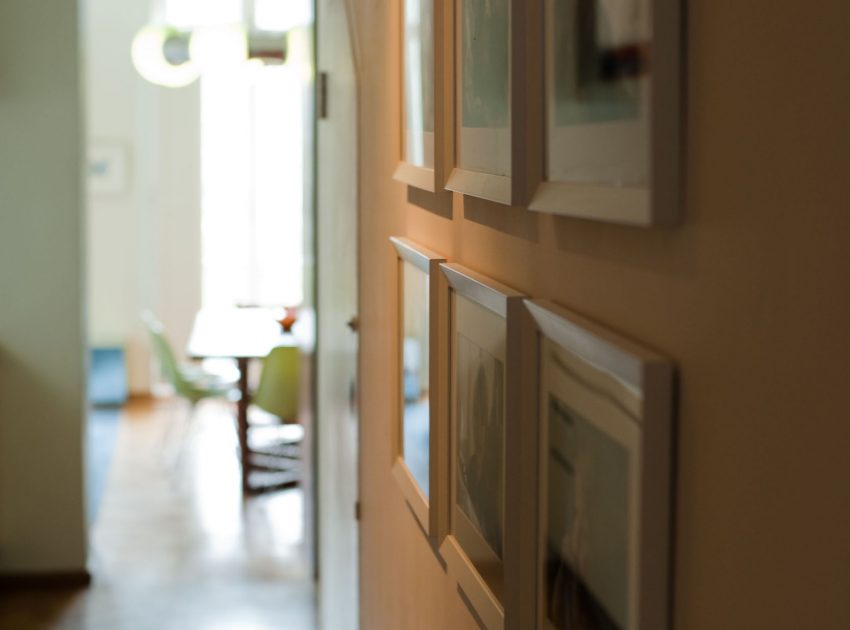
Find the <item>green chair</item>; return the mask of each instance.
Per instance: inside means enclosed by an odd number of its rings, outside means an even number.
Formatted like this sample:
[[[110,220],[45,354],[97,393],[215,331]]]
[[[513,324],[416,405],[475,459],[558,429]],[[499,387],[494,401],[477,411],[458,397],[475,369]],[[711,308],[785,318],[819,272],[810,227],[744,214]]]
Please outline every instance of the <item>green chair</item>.
[[[181,366],[177,361],[171,345],[166,337],[162,323],[150,312],[145,312],[141,315],[150,335],[152,348],[159,362],[162,376],[172,385],[177,395],[189,401],[191,407],[186,419],[186,425],[176,439],[173,434],[177,427],[176,423],[167,423],[161,439],[164,459],[166,450],[172,444],[176,444],[176,452],[166,459],[171,459],[170,466],[175,470],[181,468],[186,443],[193,428],[194,409],[201,400],[212,398],[232,398],[236,392],[235,383],[224,379],[217,375],[205,371],[199,366],[189,365]]]
[[[266,490],[280,489],[297,485],[301,478],[300,463],[300,446],[303,436],[303,428],[299,424],[300,353],[295,345],[282,345],[272,349],[264,360],[258,386],[251,397],[252,411],[261,410],[264,414],[262,419],[255,413],[249,417],[249,442],[251,454],[251,474],[256,486]],[[298,424],[297,431],[287,431],[294,428]],[[286,428],[279,425],[291,425]]]
[[[268,356],[264,359],[258,387],[251,397],[251,403],[276,417],[283,423],[297,423],[299,395],[300,362],[299,351],[296,346],[279,346],[272,349]]]
[[[234,391],[235,383],[222,378],[218,375],[207,372],[199,366],[182,366],[178,364],[171,345],[165,335],[163,325],[150,313],[144,313],[142,317],[150,334],[153,351],[159,361],[162,375],[174,388],[176,393],[190,402],[193,407],[201,400],[208,398],[223,397],[231,397]]]

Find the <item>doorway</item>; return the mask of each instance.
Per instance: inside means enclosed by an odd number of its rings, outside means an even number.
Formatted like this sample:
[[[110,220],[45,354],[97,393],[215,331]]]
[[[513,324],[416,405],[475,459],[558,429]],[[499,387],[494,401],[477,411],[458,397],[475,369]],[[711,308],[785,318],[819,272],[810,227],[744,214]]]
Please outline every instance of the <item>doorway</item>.
[[[233,423],[236,405],[224,397],[192,404],[173,396],[149,398],[165,380],[138,313],[147,307],[156,313],[180,362],[188,358],[187,346],[199,314],[206,309],[261,310],[297,306],[299,321],[314,325],[313,213],[312,2],[229,0],[209,4],[183,0],[154,0],[143,3],[87,0],[83,39],[86,47],[89,143],[111,176],[89,192],[89,333],[94,345],[123,351],[129,402],[115,413],[119,426],[103,494],[92,529],[91,563],[96,583],[86,597],[110,604],[117,595],[131,602],[141,579],[150,598],[175,604],[158,610],[157,616],[190,614],[170,596],[194,582],[221,596],[212,607],[222,624],[232,610],[255,615],[259,627],[282,627],[285,608],[310,612],[299,617],[314,628],[313,486],[308,478],[301,486],[256,496],[243,495],[239,485],[240,463]],[[203,28],[222,29],[235,20],[263,33],[265,46],[275,33],[281,36],[283,63],[204,69],[199,79],[181,87],[167,87],[142,79],[131,63],[131,45],[143,28],[165,26],[168,36],[191,38]],[[311,354],[301,360],[301,375],[311,377]],[[299,417],[304,426],[315,414],[311,406]],[[296,17],[281,8],[297,5],[302,9]],[[309,477],[309,457],[302,457],[304,476]],[[301,400],[312,405],[308,387]],[[302,598],[296,606],[286,593]],[[309,439],[300,451],[309,454]]]
[[[344,0],[317,0],[317,64],[320,101],[317,107],[317,295],[318,315],[317,378],[319,513],[319,627],[340,630],[356,629],[359,625],[358,556],[358,445],[359,439],[357,394],[358,354],[358,168],[358,101],[355,56],[350,30],[348,7]]]

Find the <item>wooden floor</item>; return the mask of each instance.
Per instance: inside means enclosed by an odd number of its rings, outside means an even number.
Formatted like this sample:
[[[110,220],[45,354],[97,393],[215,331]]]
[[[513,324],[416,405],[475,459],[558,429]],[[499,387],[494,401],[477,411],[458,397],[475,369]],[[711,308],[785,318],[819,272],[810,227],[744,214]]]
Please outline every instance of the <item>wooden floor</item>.
[[[91,588],[79,591],[21,591],[0,595],[0,629],[50,628],[100,630],[226,630],[307,630],[315,628],[314,593],[305,537],[304,500],[300,488],[241,500],[232,411],[227,403],[201,402],[185,440],[181,435],[188,409],[181,401],[132,403],[122,415],[119,439],[99,513],[91,532],[90,569],[94,578]]]

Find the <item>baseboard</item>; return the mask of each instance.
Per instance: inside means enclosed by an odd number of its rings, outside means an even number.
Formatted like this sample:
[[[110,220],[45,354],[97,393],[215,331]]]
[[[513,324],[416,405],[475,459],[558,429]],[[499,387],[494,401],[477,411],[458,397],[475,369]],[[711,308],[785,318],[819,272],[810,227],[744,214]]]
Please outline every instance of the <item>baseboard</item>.
[[[137,391],[135,392],[131,391],[128,396],[127,402],[135,403],[138,402],[151,402],[157,399],[152,392],[148,391]]]
[[[85,570],[76,571],[41,572],[23,573],[10,573],[6,574],[0,573],[0,591],[31,589],[66,588],[84,588],[90,586],[92,579],[91,574]]]

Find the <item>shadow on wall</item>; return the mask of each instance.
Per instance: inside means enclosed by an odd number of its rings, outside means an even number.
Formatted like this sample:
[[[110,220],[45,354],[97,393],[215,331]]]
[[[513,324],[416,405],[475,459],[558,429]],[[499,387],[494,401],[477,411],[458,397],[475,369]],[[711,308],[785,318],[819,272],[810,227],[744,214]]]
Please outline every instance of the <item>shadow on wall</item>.
[[[512,236],[534,243],[539,243],[539,213],[530,212],[519,206],[509,206],[466,195],[463,199],[464,219],[492,228]]]
[[[433,193],[411,186],[407,186],[407,202],[420,208],[446,219],[452,220],[453,216],[453,193],[446,191]]]
[[[545,220],[551,223],[557,249],[566,253],[615,263],[630,268],[689,278],[696,276],[699,266],[696,231],[690,217],[687,224],[677,227],[660,227],[648,228],[557,216],[546,216]]]

